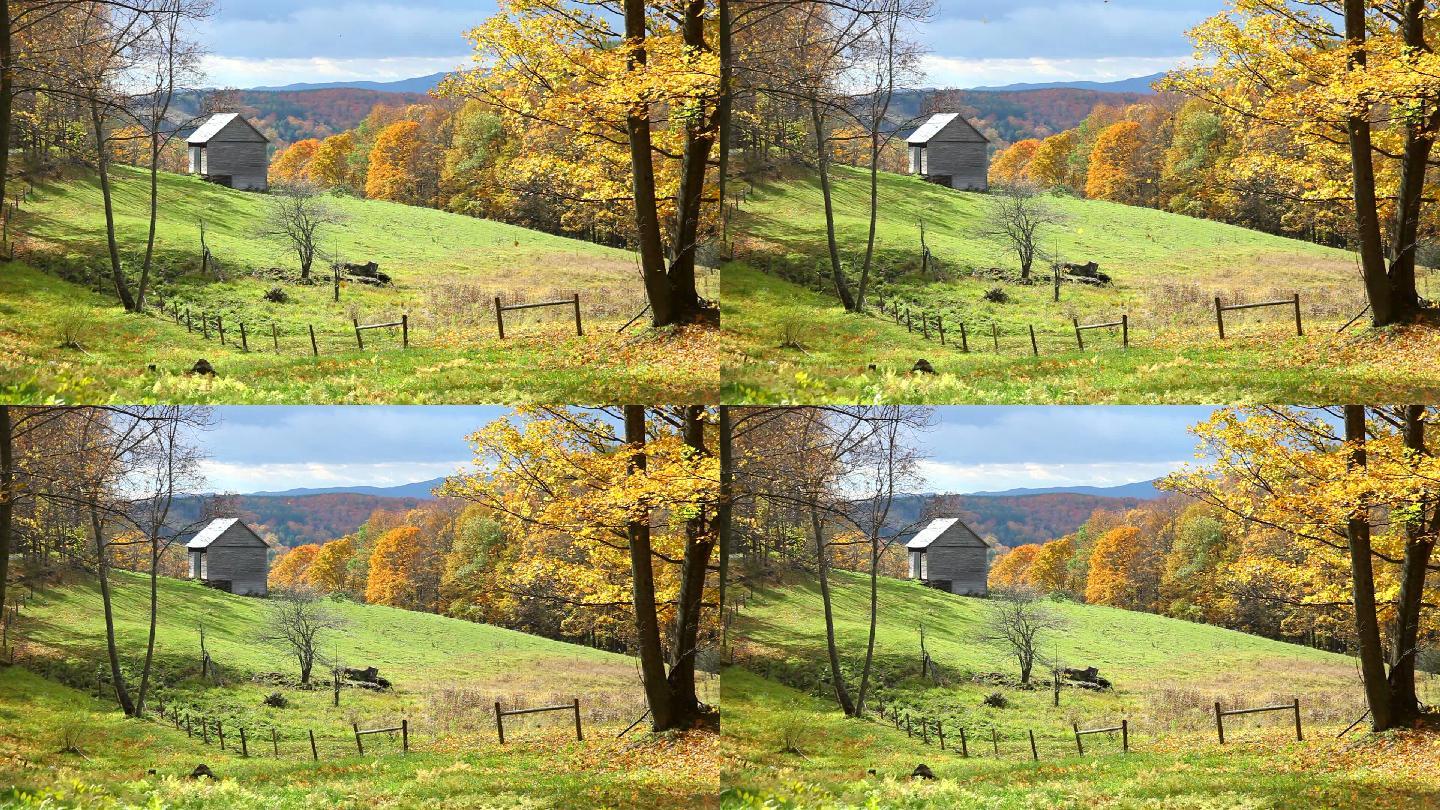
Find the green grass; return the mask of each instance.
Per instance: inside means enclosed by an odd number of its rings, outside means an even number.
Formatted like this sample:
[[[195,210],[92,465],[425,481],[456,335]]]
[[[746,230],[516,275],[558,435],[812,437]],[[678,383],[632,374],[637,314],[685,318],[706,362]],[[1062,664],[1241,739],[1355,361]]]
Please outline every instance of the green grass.
[[[673,768],[682,755],[714,744],[703,736],[655,737],[636,731],[620,742],[614,736],[645,710],[632,658],[485,625],[384,607],[337,602],[332,606],[347,624],[331,641],[348,666],[376,666],[394,685],[387,693],[345,688],[339,709],[332,707],[330,691],[274,683],[268,673],[298,674],[284,653],[256,640],[269,604],[264,600],[231,596],[190,582],[162,579],[155,685],[149,708],[162,704],[222,721],[228,730],[225,753],[159,719],[124,720],[108,692],[104,701],[93,697],[94,672],[105,654],[98,591],[90,582],[47,588],[28,604],[19,623],[21,666],[0,670],[0,783],[16,786],[0,795],[1,807],[24,791],[67,796],[62,806],[141,805],[154,799],[164,806],[309,806],[330,801],[338,806],[571,807],[577,796],[591,797],[598,806],[625,806],[636,795],[661,807],[684,807],[714,790],[713,775],[693,767]],[[125,668],[137,669],[146,634],[147,597],[142,577],[115,572],[116,629]],[[572,719],[562,714],[510,718],[503,748],[494,737],[493,702],[522,707],[565,702],[580,698],[588,741],[574,742]],[[364,757],[356,754],[350,723],[368,727],[396,724],[402,716],[410,722],[412,754],[403,757],[396,738],[369,737]],[[229,782],[207,787],[175,780],[203,761]],[[198,677],[198,625],[221,675],[217,683]],[[247,728],[252,758],[238,757],[238,728]],[[291,702],[283,709],[264,706],[262,699],[277,690]],[[85,756],[64,753],[66,732],[80,740]],[[321,762],[309,762],[309,730],[317,736]],[[271,751],[270,728],[278,730],[280,756]],[[75,688],[90,682],[90,696]]]
[[[100,195],[91,176],[42,182],[18,218],[23,262],[0,265],[0,310],[9,315],[0,331],[0,391],[13,400],[290,402],[376,402],[614,401],[631,396],[671,403],[713,395],[718,383],[714,337],[701,330],[616,330],[645,306],[632,255],[623,251],[470,217],[379,201],[335,197],[330,203],[345,217],[322,245],[351,261],[376,261],[395,281],[387,288],[345,283],[336,303],[329,283],[300,284],[294,255],[262,233],[270,199],[167,173],[162,176],[155,287],[150,300],[190,310],[196,331],[202,311],[228,324],[225,348],[166,319],[123,316],[110,287],[95,283],[105,250]],[[124,265],[135,273],[145,243],[147,188],[143,172],[119,166],[115,171],[117,226]],[[519,302],[565,298],[580,293],[587,335],[577,338],[568,308],[508,313],[505,342],[495,334],[494,297]],[[367,332],[365,351],[357,349],[351,320],[370,323],[397,321],[403,312],[410,316],[412,349],[402,352],[398,329]],[[215,364],[221,379],[213,384],[182,375],[201,356]],[[205,276],[199,273],[199,220],[220,270]],[[263,295],[277,285],[287,291],[287,303],[268,302]],[[240,323],[247,325],[250,352],[238,348]],[[317,330],[320,358],[312,357],[308,328]],[[57,335],[61,324],[73,326],[75,341]],[[714,275],[703,280],[713,298]],[[278,352],[271,336],[272,323],[279,334]]]
[[[998,245],[977,235],[992,197],[942,189],[914,178],[883,175],[877,240],[876,275],[883,278],[868,300],[900,303],[945,320],[949,347],[927,339],[888,318],[848,315],[823,280],[825,242],[819,192],[809,176],[758,183],[737,220],[746,258],[723,268],[724,327],[731,339],[732,357],[723,373],[727,400],[743,402],[876,399],[910,402],[1132,402],[1327,401],[1348,396],[1399,397],[1433,395],[1440,387],[1440,372],[1428,360],[1440,347],[1436,330],[1420,328],[1375,333],[1356,326],[1340,337],[1335,331],[1364,307],[1349,253],[1189,217],[1105,202],[1056,197],[1050,201],[1068,220],[1045,237],[1046,249],[1072,261],[1096,260],[1115,282],[1105,289],[1067,283],[1057,305],[1045,280],[1030,286],[996,280],[988,275],[990,267],[1018,273],[1018,263]],[[866,182],[860,173],[842,167],[836,175],[837,227],[846,267],[856,267],[867,227]],[[1256,301],[1288,297],[1300,291],[1308,336],[1296,338],[1289,310],[1282,309],[1227,313],[1227,341],[1215,334],[1213,299]],[[1077,351],[1072,318],[1089,324],[1118,320],[1130,316],[1132,349],[1122,352],[1118,330],[1088,332],[1085,351]],[[941,270],[921,278],[918,257],[920,220]],[[914,379],[908,372],[923,357],[941,373],[935,378]],[[983,293],[1001,285],[1009,302],[989,303]],[[959,352],[961,322],[969,331],[970,354]],[[1029,327],[1035,327],[1040,357],[1033,357]],[[995,351],[991,327],[998,331],[1000,348]],[[1421,285],[1440,286],[1432,273]]]
[[[983,680],[991,673],[1018,675],[1015,663],[979,637],[988,601],[944,594],[908,581],[881,580],[875,673],[869,720],[847,720],[836,710],[829,678],[819,593],[812,580],[756,589],[746,598],[732,631],[738,665],[722,672],[725,732],[738,750],[723,780],[733,806],[758,806],[765,797],[782,806],[926,806],[926,802],[958,807],[1153,806],[1172,793],[1176,807],[1246,806],[1265,807],[1354,806],[1355,796],[1396,807],[1420,799],[1440,802],[1440,770],[1433,765],[1440,737],[1419,733],[1397,740],[1353,734],[1342,744],[1334,736],[1364,711],[1350,658],[1217,628],[1140,613],[1060,602],[1051,605],[1066,627],[1040,644],[1046,657],[1057,655],[1068,666],[1096,666],[1115,686],[1105,693],[1066,688],[1057,709],[1047,688],[1030,690]],[[837,571],[833,585],[837,637],[851,689],[856,683],[867,631],[868,587],[863,577]],[[1211,708],[1217,699],[1230,708],[1286,702],[1300,695],[1309,743],[1295,744],[1291,719],[1282,713],[1227,720],[1227,747],[1215,743]],[[874,715],[876,705],[945,724],[949,748],[958,747],[958,728],[967,729],[972,760],[907,735]],[[1134,753],[1123,757],[1116,734],[1089,737],[1086,758],[1076,757],[1071,723],[1091,728],[1117,724],[1128,718]],[[1366,753],[1343,747],[1359,739],[1397,757],[1401,774],[1370,768]],[[940,676],[924,679],[919,672],[919,626]],[[905,779],[918,762],[926,762],[943,778],[932,786]],[[1005,709],[985,706],[982,699],[995,691],[1008,698]],[[1031,764],[1028,733],[1034,731],[1041,763]],[[999,757],[992,752],[992,731],[999,740]],[[1312,769],[1325,772],[1319,780],[1307,780]],[[1413,762],[1416,746],[1426,753]]]

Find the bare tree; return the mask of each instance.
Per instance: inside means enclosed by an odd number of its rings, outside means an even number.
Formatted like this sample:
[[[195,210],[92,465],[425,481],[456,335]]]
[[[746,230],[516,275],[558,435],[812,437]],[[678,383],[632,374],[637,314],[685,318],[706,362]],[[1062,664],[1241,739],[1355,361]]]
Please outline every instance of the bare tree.
[[[1022,684],[1029,684],[1032,672],[1044,635],[1062,629],[1066,623],[1035,591],[1019,589],[995,594],[983,625],[981,639],[1014,658],[1019,666]]]
[[[343,217],[326,199],[318,186],[308,181],[273,187],[273,197],[269,214],[262,231],[263,235],[274,238],[294,252],[299,260],[302,280],[309,281],[313,261],[319,249],[321,231],[327,226],[343,222]]]
[[[265,626],[261,629],[260,640],[282,649],[294,657],[299,667],[302,684],[309,684],[312,670],[324,636],[328,631],[340,629],[345,625],[344,619],[334,612],[314,590],[306,588],[295,588],[272,593],[272,602]]]
[[[1034,186],[1022,184],[997,187],[993,202],[980,228],[979,234],[994,241],[1016,255],[1020,263],[1022,280],[1029,281],[1034,261],[1041,252],[1040,233],[1045,227],[1062,223],[1065,219]]]

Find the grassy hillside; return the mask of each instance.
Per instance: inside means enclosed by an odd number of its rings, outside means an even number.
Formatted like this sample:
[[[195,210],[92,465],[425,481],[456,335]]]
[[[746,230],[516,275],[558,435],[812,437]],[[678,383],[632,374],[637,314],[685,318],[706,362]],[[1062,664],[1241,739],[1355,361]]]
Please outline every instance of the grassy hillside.
[[[875,268],[881,282],[869,298],[945,319],[948,347],[884,318],[846,315],[822,276],[826,267],[822,201],[809,176],[758,183],[738,218],[746,259],[724,268],[724,324],[736,352],[725,375],[729,396],[744,400],[881,397],[904,401],[1183,402],[1326,399],[1356,391],[1404,396],[1440,389],[1440,375],[1426,359],[1440,349],[1436,330],[1416,328],[1375,334],[1359,326],[1337,335],[1337,329],[1365,308],[1349,253],[1226,225],[1113,203],[1054,197],[1049,203],[1067,219],[1042,239],[1045,251],[1074,262],[1096,261],[1115,281],[1106,288],[1067,283],[1057,304],[1046,278],[1033,285],[1014,283],[1019,263],[1000,246],[978,235],[994,197],[947,190],[910,177],[883,175]],[[846,267],[859,265],[867,226],[867,182],[861,172],[840,168],[836,180],[837,230]],[[1213,300],[1218,295],[1228,303],[1286,298],[1299,291],[1308,335],[1296,338],[1291,314],[1284,308],[1227,313],[1227,341],[1215,335]],[[1088,332],[1085,352],[1077,351],[1072,318],[1087,324],[1119,320],[1129,315],[1131,350],[1123,353],[1118,330]],[[919,222],[940,270],[920,276]],[[938,379],[911,380],[908,371],[922,357],[941,373]],[[958,351],[960,323],[967,325],[971,354]],[[985,293],[999,286],[1009,300],[1001,304],[986,300]],[[1440,281],[1432,272],[1421,287],[1440,295]],[[1039,357],[1032,356],[1031,327],[1036,329]]]
[[[105,249],[101,200],[93,177],[73,177],[41,183],[18,217],[22,262],[1,265],[0,307],[13,314],[0,334],[0,387],[20,399],[112,395],[117,399],[166,398],[240,402],[598,400],[636,391],[653,399],[679,401],[716,389],[713,337],[695,330],[616,330],[645,306],[629,253],[489,221],[385,202],[336,197],[330,203],[344,219],[321,241],[324,252],[354,262],[376,261],[395,283],[382,288],[346,282],[337,303],[327,279],[301,285],[296,260],[281,243],[264,236],[269,197],[225,189],[187,176],[163,175],[153,300],[190,310],[195,334],[169,320],[142,321],[122,315],[110,287],[98,279]],[[133,272],[140,265],[147,225],[145,175],[133,169],[116,167],[115,194],[122,261]],[[496,336],[494,297],[513,303],[567,298],[579,292],[587,335],[575,337],[573,316],[563,308],[508,313],[506,341]],[[397,321],[402,313],[410,316],[412,349],[403,353],[397,329],[367,332],[365,351],[357,350],[352,324]],[[222,379],[214,383],[174,378],[203,356],[216,365]],[[196,333],[201,311],[227,323],[227,347]],[[199,243],[201,219],[219,269],[201,276]],[[247,324],[250,352],[238,348],[240,323]],[[263,296],[279,286],[289,300],[275,304]],[[321,357],[312,357],[308,330],[313,324]],[[317,273],[327,274],[325,259],[318,259]],[[140,373],[156,364],[155,378]]]
[[[46,588],[27,607],[19,622],[21,666],[0,671],[0,715],[24,721],[0,734],[0,783],[17,786],[0,794],[0,807],[28,790],[74,797],[82,806],[99,805],[102,795],[125,803],[188,806],[223,800],[231,806],[313,806],[318,799],[356,808],[393,797],[394,805],[570,807],[575,796],[588,796],[601,806],[622,806],[637,794],[660,806],[682,807],[714,789],[713,774],[705,771],[709,741],[702,737],[652,738],[640,731],[618,742],[616,734],[645,711],[633,659],[480,624],[389,608],[340,602],[333,605],[346,627],[323,646],[354,667],[376,666],[394,684],[390,691],[343,689],[340,708],[332,708],[329,689],[304,689],[294,683],[295,665],[280,651],[257,640],[269,605],[266,600],[236,597],[188,582],[161,580],[156,702],[222,721],[229,732],[225,753],[158,720],[124,721],[108,693],[103,701],[90,696],[105,646],[98,590],[89,582]],[[135,668],[145,645],[147,598],[142,577],[116,573],[116,628],[125,668]],[[495,741],[493,703],[498,700],[510,707],[561,703],[580,698],[587,740],[577,744],[571,717],[559,713],[507,719],[507,745]],[[350,723],[376,728],[404,717],[410,722],[412,754],[402,758],[397,739],[369,737],[364,758],[356,754]],[[210,653],[220,670],[219,683],[199,678],[198,627],[203,624]],[[177,780],[198,762],[207,762],[226,781],[209,788]],[[248,728],[252,757],[242,760],[234,749],[239,727]],[[277,690],[287,697],[286,708],[265,706],[262,698]],[[317,736],[321,762],[309,762],[309,730]],[[73,737],[86,756],[62,752]],[[280,756],[271,750],[270,728],[278,730]]]
[[[1198,624],[1114,609],[1058,602],[1052,606],[1065,627],[1042,642],[1042,653],[1073,667],[1095,666],[1115,687],[1102,693],[1066,687],[1057,709],[1048,689],[1026,690],[990,674],[1018,675],[1015,663],[980,637],[988,601],[951,596],[907,581],[881,580],[872,714],[877,705],[946,724],[950,745],[963,726],[978,758],[968,760],[909,739],[880,721],[845,721],[835,710],[825,657],[823,615],[817,586],[806,579],[786,585],[756,589],[744,602],[732,632],[738,666],[724,671],[725,727],[744,752],[724,783],[805,806],[858,805],[877,795],[882,806],[921,806],[922,799],[962,806],[1034,806],[1072,795],[1074,805],[1113,802],[1118,806],[1145,806],[1172,789],[1186,795],[1184,806],[1341,806],[1340,797],[1400,785],[1399,777],[1367,772],[1334,741],[1336,734],[1364,711],[1352,660],[1341,656]],[[867,629],[868,582],[857,575],[837,572],[833,583],[837,638],[852,687],[858,677]],[[1229,708],[1285,702],[1299,695],[1310,743],[1294,743],[1292,719],[1280,714],[1228,719],[1226,748],[1214,744],[1212,706],[1217,699]],[[1116,724],[1128,718],[1135,756],[1119,757],[1119,740],[1101,736],[1087,740],[1088,759],[1076,758],[1071,723],[1092,728]],[[1418,779],[1407,796],[1440,801],[1440,772],[1430,764],[1405,778]],[[927,762],[944,780],[936,786],[913,786],[904,779],[917,762]],[[1300,793],[1298,773],[1328,760],[1335,773]],[[919,627],[940,675],[932,680],[920,675]],[[1418,735],[1392,746],[1440,751],[1434,736]],[[1041,764],[1028,763],[1030,731],[1035,733]],[[985,705],[984,698],[999,691],[1009,703],[1004,709]],[[991,753],[991,731],[999,739],[1000,757]],[[740,807],[750,800],[736,793],[729,800]],[[1440,685],[1426,683],[1433,701]],[[1281,773],[1272,779],[1256,769]]]

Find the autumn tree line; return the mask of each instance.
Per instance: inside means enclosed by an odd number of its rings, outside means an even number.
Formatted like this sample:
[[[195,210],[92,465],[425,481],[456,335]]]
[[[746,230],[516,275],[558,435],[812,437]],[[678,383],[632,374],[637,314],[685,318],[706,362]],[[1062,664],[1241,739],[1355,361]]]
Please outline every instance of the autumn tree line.
[[[479,428],[471,437],[477,470],[449,478],[437,493],[443,499],[405,512],[377,512],[353,535],[289,550],[273,562],[272,581],[278,595],[349,599],[502,625],[559,639],[580,640],[636,656],[653,727],[658,730],[714,723],[713,713],[697,700],[697,672],[714,666],[708,656],[718,634],[719,411],[701,406],[607,409],[528,408]],[[127,714],[141,715],[150,692],[160,576],[186,576],[184,542],[213,517],[234,517],[233,500],[216,497],[194,522],[176,526],[174,504],[204,487],[193,433],[212,425],[209,410],[183,407],[21,408],[0,405],[0,605],[13,583],[83,575],[99,582],[110,672],[117,698]],[[113,570],[130,569],[148,578],[150,630],[145,650],[128,649],[115,635],[110,596]],[[14,575],[4,569],[13,558],[23,565]]]
[[[991,173],[999,184],[1022,183],[1228,222],[1356,250],[1373,325],[1409,322],[1423,309],[1415,278],[1420,261],[1435,261],[1434,243],[1440,219],[1434,204],[1433,147],[1440,130],[1440,76],[1435,70],[1434,31],[1426,4],[1404,0],[1326,0],[1302,4],[1233,0],[1229,8],[1189,32],[1203,66],[1173,72],[1161,85],[1164,95],[1122,109],[1101,104],[1076,128],[1047,138],[1018,141],[996,157]]]
[[[1414,677],[1423,659],[1431,670],[1440,664],[1440,621],[1433,609],[1440,592],[1433,552],[1440,533],[1440,437],[1433,428],[1440,411],[1426,406],[1373,407],[1347,406],[1324,409],[1265,407],[1222,410],[1193,429],[1209,462],[1172,474],[1160,484],[1176,495],[1129,511],[1098,511],[1075,533],[1043,544],[1019,546],[998,558],[991,569],[991,586],[1003,590],[1033,590],[1097,604],[1155,613],[1317,646],[1358,656],[1374,729],[1410,725],[1421,713]]]

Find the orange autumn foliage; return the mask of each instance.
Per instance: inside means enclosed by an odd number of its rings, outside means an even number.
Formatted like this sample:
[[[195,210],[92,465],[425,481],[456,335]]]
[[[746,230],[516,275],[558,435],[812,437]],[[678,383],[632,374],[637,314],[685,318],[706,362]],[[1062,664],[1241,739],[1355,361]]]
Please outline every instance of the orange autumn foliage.
[[[418,596],[416,584],[413,579],[420,562],[419,558],[422,547],[419,541],[420,529],[412,526],[402,526],[386,532],[377,539],[370,557],[369,574],[365,592],[366,603],[410,608],[414,607]]]
[[[1068,537],[1042,544],[1034,556],[1027,573],[1026,584],[1045,592],[1065,591],[1070,589],[1069,565],[1075,551],[1073,538]]]
[[[310,165],[320,145],[320,141],[313,139],[306,139],[296,142],[277,155],[270,167],[269,178],[272,184],[294,183],[308,178]]]
[[[355,547],[352,540],[347,537],[326,543],[319,547],[305,575],[305,582],[322,593],[329,594],[350,590],[351,583],[348,572],[348,567],[355,553]]]
[[[1031,544],[1019,546],[998,559],[991,568],[988,580],[989,586],[992,590],[1012,590],[1026,585],[1028,572],[1041,547]]]
[[[1085,594],[1086,603],[1124,607],[1132,607],[1138,587],[1131,577],[1140,547],[1140,529],[1133,526],[1120,526],[1108,531],[1097,540],[1091,555]]]
[[[1102,199],[1120,202],[1134,202],[1138,197],[1134,189],[1138,179],[1133,165],[1143,145],[1141,141],[1142,125],[1133,121],[1121,121],[1101,131],[1091,154],[1085,195],[1092,199]]]
[[[288,589],[304,584],[306,575],[320,549],[314,545],[301,545],[287,552],[278,558],[270,570],[268,581],[270,589]]]
[[[397,121],[381,130],[370,153],[365,188],[365,194],[367,198],[406,202],[413,202],[416,179],[413,172],[414,157],[419,145],[417,137],[421,125],[413,121]]]
[[[991,185],[1012,185],[1029,178],[1029,167],[1041,145],[1038,139],[1027,139],[1015,143],[996,156],[990,167],[989,178]]]

